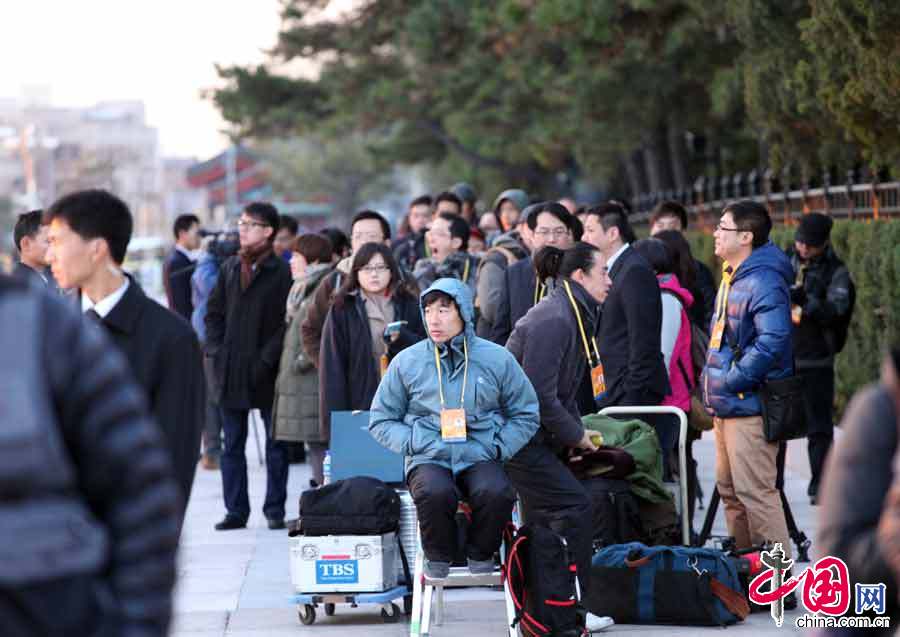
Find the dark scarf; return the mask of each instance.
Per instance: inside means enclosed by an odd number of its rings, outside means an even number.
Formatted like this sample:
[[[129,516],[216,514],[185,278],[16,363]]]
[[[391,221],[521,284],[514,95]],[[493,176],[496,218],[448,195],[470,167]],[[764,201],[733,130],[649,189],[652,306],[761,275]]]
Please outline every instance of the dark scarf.
[[[256,246],[241,247],[238,254],[240,258],[241,269],[240,276],[241,290],[245,291],[253,280],[255,269],[273,253],[271,242],[264,242]]]

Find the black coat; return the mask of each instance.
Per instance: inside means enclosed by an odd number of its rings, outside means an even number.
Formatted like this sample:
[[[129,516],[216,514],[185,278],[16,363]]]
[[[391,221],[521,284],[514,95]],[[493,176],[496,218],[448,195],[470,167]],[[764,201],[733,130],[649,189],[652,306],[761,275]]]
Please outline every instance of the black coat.
[[[695,296],[695,302],[688,311],[691,321],[707,330],[713,316],[717,290],[712,271],[702,261],[696,260],[697,272],[695,290],[691,290],[692,294],[696,292],[699,297]]]
[[[164,262],[164,282],[169,309],[177,313],[190,322],[193,309],[191,290],[191,277],[195,267],[195,263],[177,249],[173,249]]]
[[[505,345],[518,320],[525,316],[533,306],[536,280],[532,258],[530,256],[516,262],[508,267],[505,272],[504,287],[497,310],[497,317],[489,340],[501,345]]]
[[[346,294],[341,305],[333,304],[326,318],[319,355],[320,419],[320,434],[324,440],[330,440],[330,414],[335,411],[369,410],[381,379],[380,370],[374,359],[370,326],[363,302],[357,294]],[[416,298],[404,290],[399,290],[393,294],[394,321],[408,321],[401,330],[399,338],[388,346],[388,356],[391,360],[397,353],[427,337]]]
[[[584,433],[579,406],[578,395],[589,366],[574,311],[565,289],[560,284],[541,302],[530,310],[515,326],[506,346],[522,367],[534,387],[539,400],[541,428],[538,434],[553,447],[573,446],[580,441]],[[588,336],[594,332],[598,314],[598,306],[581,285],[569,280],[573,295],[579,306],[583,323]]]
[[[604,372],[607,390],[599,402],[599,408],[610,406],[644,406],[659,405],[671,391],[661,349],[662,302],[656,275],[649,264],[632,247],[627,247],[615,262],[609,274],[613,284],[602,307],[602,315],[597,341]]]
[[[58,291],[58,287],[48,267],[42,274],[21,262],[18,261],[12,273],[13,278],[54,291]]]
[[[170,452],[177,480],[183,492],[186,504],[190,494],[200,447],[200,437],[206,408],[205,395],[206,389],[200,349],[195,333],[187,322],[146,296],[135,280],[130,277],[130,284],[124,296],[102,321],[111,339],[125,356],[138,383],[145,391],[151,414],[163,432],[166,445]]]
[[[206,320],[207,334],[206,353],[212,360],[214,397],[222,407],[233,409],[271,408],[274,400],[275,386],[282,351],[285,328],[286,301],[293,283],[289,266],[284,260],[272,254],[258,266],[253,278],[247,289],[242,291],[240,281],[240,256],[233,256],[223,263],[218,280],[208,301]]]

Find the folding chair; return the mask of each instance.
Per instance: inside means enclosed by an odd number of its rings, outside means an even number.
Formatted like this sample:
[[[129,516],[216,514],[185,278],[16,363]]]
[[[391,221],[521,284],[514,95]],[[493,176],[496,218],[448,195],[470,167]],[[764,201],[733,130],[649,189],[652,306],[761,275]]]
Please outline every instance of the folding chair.
[[[599,413],[606,415],[674,414],[679,420],[678,454],[679,470],[679,475],[676,501],[681,519],[683,545],[691,546],[690,527],[690,522],[688,518],[689,505],[688,498],[688,479],[686,454],[687,424],[687,417],[684,411],[674,406],[616,406],[602,409]]]
[[[424,552],[421,546],[421,535],[417,532],[417,546],[413,579],[413,593],[410,632],[410,637],[424,637],[430,634],[432,608],[434,604],[434,624],[440,626],[443,622],[444,606],[443,593],[445,588],[477,586],[492,586],[503,585],[507,624],[509,637],[518,637],[518,629],[510,627],[515,619],[515,610],[506,579],[503,575],[502,569],[499,565],[493,573],[482,575],[472,575],[466,567],[451,567],[449,577],[443,580],[432,580],[424,575]],[[513,509],[512,516],[513,523],[518,527],[521,521],[518,511],[520,506],[517,502]],[[505,563],[507,547],[501,542],[500,552],[501,564]]]

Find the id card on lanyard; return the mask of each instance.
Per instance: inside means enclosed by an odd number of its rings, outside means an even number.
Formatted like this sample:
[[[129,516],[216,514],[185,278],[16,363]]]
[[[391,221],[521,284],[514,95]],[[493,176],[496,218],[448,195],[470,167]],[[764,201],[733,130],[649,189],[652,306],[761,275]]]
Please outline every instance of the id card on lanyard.
[[[467,381],[468,356],[467,349],[467,342],[464,338],[463,342],[464,356],[464,366],[463,383],[459,408],[446,408],[443,391],[441,368],[436,344],[434,348],[435,361],[438,379],[439,393],[441,406],[440,423],[442,440],[451,443],[465,442],[467,438],[466,415],[464,407],[464,400]]]
[[[571,291],[568,281],[562,281],[574,311],[579,328],[588,364],[591,368],[590,377],[591,375],[592,388],[595,399],[598,398],[607,391],[603,366],[600,358],[598,346],[594,337],[591,339],[596,360],[592,357],[580,312]]]
[[[723,266],[722,280],[716,302],[716,321],[713,327],[710,337],[709,348],[716,350],[721,350],[722,342],[726,325],[728,297],[730,290],[732,272],[731,268],[726,262]]]

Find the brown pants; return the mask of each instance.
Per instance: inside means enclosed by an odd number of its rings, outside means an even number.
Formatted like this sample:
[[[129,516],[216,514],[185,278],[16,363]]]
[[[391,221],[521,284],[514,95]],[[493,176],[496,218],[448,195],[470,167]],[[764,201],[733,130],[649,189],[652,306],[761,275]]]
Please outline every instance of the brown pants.
[[[766,442],[762,429],[762,417],[714,418],[714,426],[716,445],[716,478],[718,490],[725,513],[729,534],[734,537],[738,548],[745,548],[759,545],[766,541],[780,542],[786,556],[790,557],[791,545],[779,492],[776,487],[777,468],[775,463],[779,444]]]

